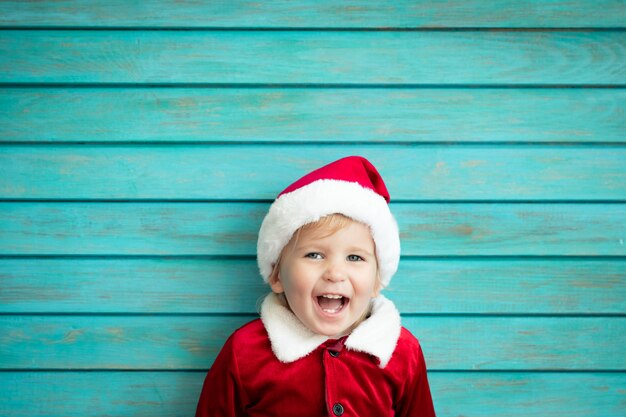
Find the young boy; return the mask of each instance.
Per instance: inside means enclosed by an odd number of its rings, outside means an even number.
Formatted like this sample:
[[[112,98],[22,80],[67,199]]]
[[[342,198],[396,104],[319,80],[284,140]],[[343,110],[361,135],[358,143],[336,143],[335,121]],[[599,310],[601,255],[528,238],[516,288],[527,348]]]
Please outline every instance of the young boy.
[[[196,412],[197,417],[220,416],[435,416],[422,352],[418,340],[400,324],[400,316],[393,303],[378,292],[386,286],[397,269],[400,252],[399,234],[396,222],[388,207],[389,197],[385,184],[374,166],[364,158],[354,156],[341,159],[309,173],[282,191],[271,207],[260,229],[257,247],[257,257],[261,274],[272,290],[261,306],[261,318],[245,325],[233,333],[225,344],[206,377]]]

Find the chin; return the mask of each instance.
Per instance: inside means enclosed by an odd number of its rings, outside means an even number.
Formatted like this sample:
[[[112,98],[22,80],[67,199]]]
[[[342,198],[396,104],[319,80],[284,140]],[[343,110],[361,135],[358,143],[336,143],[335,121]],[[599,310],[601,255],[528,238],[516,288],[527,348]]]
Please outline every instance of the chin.
[[[350,326],[346,327],[340,326],[337,327],[333,326],[327,326],[329,327],[318,328],[316,332],[317,333],[331,338],[337,336],[342,335]]]

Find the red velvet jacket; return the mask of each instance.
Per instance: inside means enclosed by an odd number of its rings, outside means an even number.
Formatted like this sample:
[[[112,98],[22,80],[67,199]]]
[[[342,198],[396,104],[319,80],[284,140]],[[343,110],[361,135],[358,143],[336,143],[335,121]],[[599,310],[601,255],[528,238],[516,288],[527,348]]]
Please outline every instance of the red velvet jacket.
[[[336,340],[313,334],[301,325],[299,321],[270,294],[263,304],[261,318],[246,324],[232,334],[223,347],[206,377],[195,417],[284,416],[312,417],[331,416],[385,417],[390,416],[435,417],[422,351],[418,341],[409,331],[400,326],[400,318],[392,302],[380,296],[375,299],[372,315],[354,330],[349,336]]]

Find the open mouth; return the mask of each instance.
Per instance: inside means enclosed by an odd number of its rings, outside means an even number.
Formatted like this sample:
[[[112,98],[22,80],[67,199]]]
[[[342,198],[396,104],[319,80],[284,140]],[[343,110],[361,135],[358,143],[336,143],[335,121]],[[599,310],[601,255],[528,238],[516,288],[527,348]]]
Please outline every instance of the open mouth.
[[[344,307],[348,303],[349,299],[340,295],[334,294],[324,294],[317,297],[317,301],[322,311],[329,314],[336,314],[340,312]]]

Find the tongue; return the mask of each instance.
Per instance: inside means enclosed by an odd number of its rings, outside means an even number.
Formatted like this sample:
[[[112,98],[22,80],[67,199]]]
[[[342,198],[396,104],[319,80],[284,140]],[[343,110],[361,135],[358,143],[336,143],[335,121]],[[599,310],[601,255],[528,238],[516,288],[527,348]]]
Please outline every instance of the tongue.
[[[318,297],[318,301],[321,308],[326,309],[335,310],[339,308],[343,304],[343,300],[342,298],[336,299],[332,299],[324,297]]]

